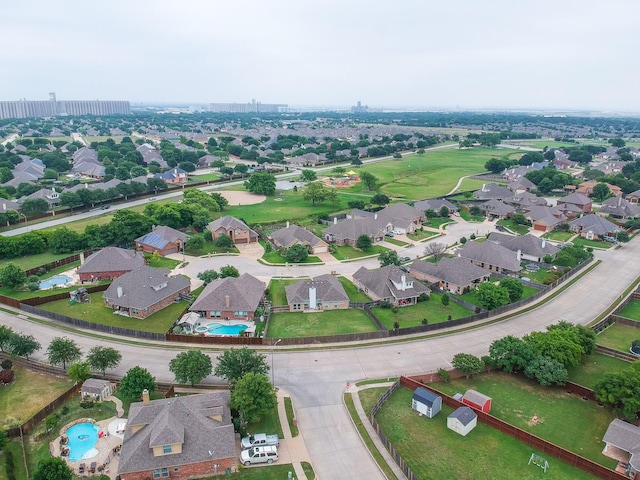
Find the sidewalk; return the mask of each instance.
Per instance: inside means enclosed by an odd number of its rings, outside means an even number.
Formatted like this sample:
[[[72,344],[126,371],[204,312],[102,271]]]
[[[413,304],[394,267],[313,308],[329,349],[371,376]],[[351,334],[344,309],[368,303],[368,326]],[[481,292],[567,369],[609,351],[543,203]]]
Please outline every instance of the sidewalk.
[[[308,479],[301,465],[301,461],[312,463],[303,438],[299,428],[297,437],[292,437],[286,413],[284,399],[289,396],[286,392],[279,388],[277,392],[278,412],[284,438],[280,443],[279,450],[281,460],[288,463],[292,463],[295,473],[295,479],[300,480],[314,480]],[[320,478],[316,474],[316,479]]]

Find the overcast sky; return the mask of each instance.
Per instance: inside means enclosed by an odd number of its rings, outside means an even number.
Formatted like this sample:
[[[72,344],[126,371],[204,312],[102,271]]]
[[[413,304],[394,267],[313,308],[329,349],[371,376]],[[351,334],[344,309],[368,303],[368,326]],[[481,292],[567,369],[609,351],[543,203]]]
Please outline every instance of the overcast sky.
[[[640,112],[640,97],[634,88],[640,77],[640,3],[636,0],[597,1],[539,0],[454,0],[445,2],[430,0],[229,0],[152,0],[66,1],[32,0],[4,2],[0,13],[0,100],[44,100],[54,91],[58,99],[81,100],[89,99],[187,103],[242,102],[284,103],[293,106],[351,106],[359,100],[371,107],[595,109],[601,111]]]

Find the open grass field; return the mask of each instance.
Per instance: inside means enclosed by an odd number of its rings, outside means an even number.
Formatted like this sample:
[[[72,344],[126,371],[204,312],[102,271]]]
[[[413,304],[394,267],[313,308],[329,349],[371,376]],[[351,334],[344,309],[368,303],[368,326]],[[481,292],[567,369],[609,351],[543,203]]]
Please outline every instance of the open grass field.
[[[394,322],[398,322],[401,328],[405,328],[420,325],[425,317],[429,324],[434,323],[439,323],[447,321],[450,314],[453,320],[469,316],[474,313],[469,310],[452,302],[446,307],[441,304],[441,295],[432,293],[430,300],[418,303],[417,305],[399,308],[398,312],[394,314],[392,310],[379,307],[372,308],[372,311],[381,322],[389,329],[393,329]]]
[[[640,329],[624,325],[617,323],[615,323],[596,335],[596,342],[600,345],[622,351],[629,352],[632,340],[640,339]]]
[[[553,148],[558,148],[565,147],[576,146],[576,144],[567,142],[558,142],[551,139],[525,139],[521,140],[508,140],[501,143],[517,146],[521,146],[533,148],[538,148],[542,150],[544,147]]]
[[[288,338],[333,335],[368,332],[376,331],[377,327],[362,310],[349,309],[347,310],[332,310],[316,313],[277,313],[272,315],[266,337],[271,338]]]
[[[348,296],[350,301],[355,302],[368,302],[372,300],[369,297],[361,291],[350,281],[347,278],[340,276],[339,279]]]
[[[617,314],[623,317],[640,321],[640,300],[635,300],[633,299]]]
[[[532,452],[544,457],[543,453],[524,444],[481,423],[465,437],[447,429],[447,416],[452,412],[451,408],[443,406],[442,411],[434,418],[421,417],[411,409],[412,390],[399,387],[379,411],[376,417],[384,432],[418,478],[438,480],[457,478],[483,478],[495,480],[528,479],[590,479],[594,477],[553,458],[547,458],[551,466],[545,474],[540,467],[527,464]]]
[[[61,300],[48,303],[40,306],[42,309],[85,320],[90,322],[107,325],[149,332],[162,333],[166,333],[180,315],[189,304],[184,301],[172,304],[160,311],[144,319],[137,319],[114,314],[112,309],[104,306],[103,296],[103,292],[98,292],[90,295],[91,299],[91,303],[76,303],[70,306],[68,300]]]
[[[380,245],[373,245],[365,251],[357,249],[348,245],[344,245],[340,246],[336,246],[336,250],[331,254],[338,260],[349,260],[361,258],[379,254],[388,249]]]
[[[595,402],[584,401],[578,395],[568,395],[563,388],[542,387],[534,382],[522,376],[502,373],[477,375],[467,381],[465,378],[453,380],[449,383],[439,383],[433,386],[445,393],[452,395],[458,392],[463,393],[470,388],[492,397],[492,415],[520,428],[610,468],[615,467],[616,462],[602,455],[603,444],[602,438],[610,422],[616,417],[611,410],[599,407]],[[531,421],[534,415],[538,416],[538,424]]]
[[[286,294],[285,287],[298,282],[300,278],[294,279],[272,279],[269,283],[268,287],[269,291],[267,298],[271,302],[273,306],[278,306],[287,305]]]
[[[625,361],[601,354],[594,353],[583,357],[581,364],[568,370],[569,376],[569,381],[573,382],[586,387],[593,389],[596,383],[602,380],[607,373],[617,373],[627,369],[629,363]]]
[[[20,425],[30,418],[41,409],[73,385],[73,381],[65,377],[57,377],[43,374],[18,366],[14,364],[15,380],[12,384],[2,387],[2,394],[0,398],[0,429]]]

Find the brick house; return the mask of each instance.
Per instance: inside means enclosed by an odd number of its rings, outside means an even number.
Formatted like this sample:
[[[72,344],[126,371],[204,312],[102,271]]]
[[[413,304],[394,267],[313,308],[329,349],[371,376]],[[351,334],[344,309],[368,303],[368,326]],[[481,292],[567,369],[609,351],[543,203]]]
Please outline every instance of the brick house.
[[[357,271],[353,275],[354,284],[361,289],[368,296],[374,301],[387,301],[396,306],[404,306],[416,304],[419,296],[423,294],[430,294],[430,289],[421,283],[395,265],[390,265],[378,269],[372,270],[362,267]]]
[[[139,267],[145,265],[145,260],[143,255],[137,251],[124,249],[116,247],[106,247],[99,251],[94,253],[87,257],[83,264],[77,268],[77,272],[82,283],[87,282],[95,282],[103,280],[112,280]]]
[[[157,252],[159,256],[164,256],[182,251],[188,238],[186,234],[170,227],[166,226],[153,226],[152,231],[136,239],[136,249],[151,253]]]
[[[234,472],[237,466],[235,436],[229,406],[229,391],[222,391],[156,400],[149,400],[148,390],[143,392],[143,401],[131,404],[122,445],[118,473],[120,480],[143,480],[160,478],[183,479],[206,477]]]
[[[162,173],[158,173],[154,175],[154,178],[158,178],[162,179],[165,183],[170,185],[177,184],[185,184],[188,180],[188,173],[180,168],[174,168]]]
[[[472,261],[475,265],[493,272],[505,274],[515,274],[521,270],[520,260],[516,253],[496,243],[487,241],[479,243],[479,242],[468,241],[462,249],[458,250],[458,256]]]
[[[145,265],[116,278],[103,294],[105,306],[113,309],[117,313],[140,319],[145,318],[161,310],[174,302],[178,299],[189,294],[190,290],[190,280],[183,275],[169,276],[170,270],[166,268],[158,269],[152,268]]]
[[[314,278],[310,280],[302,280],[294,284],[285,287],[287,302],[290,312],[305,311],[315,311],[349,309],[349,298],[344,289],[339,279],[333,275],[325,274]]]
[[[573,217],[577,213],[590,213],[592,209],[592,202],[589,197],[581,193],[575,192],[557,200],[556,206],[563,211],[564,214],[569,217]]]
[[[253,321],[255,316],[255,312],[262,301],[267,284],[246,273],[237,278],[229,277],[216,279],[207,286],[189,308],[189,311],[198,312],[202,317],[234,320]]]
[[[605,237],[615,237],[616,232],[620,230],[620,227],[606,219],[596,214],[589,214],[573,220],[568,224],[571,231],[578,233],[583,237],[589,240],[597,240],[602,239]]]
[[[209,223],[206,228],[212,233],[212,239],[215,240],[222,235],[227,235],[231,237],[235,244],[244,244],[258,242],[258,234],[250,228],[242,221],[230,216],[224,216]]]
[[[324,253],[328,252],[328,243],[323,240],[311,232],[303,228],[296,225],[290,225],[288,221],[286,227],[272,232],[271,239],[278,248],[288,248],[297,244],[305,245],[311,254]]]
[[[459,257],[448,258],[444,257],[437,263],[426,262],[422,260],[415,260],[410,267],[410,273],[413,277],[427,282],[431,284],[438,283],[440,288],[455,294],[463,294],[473,289],[479,284],[489,280],[491,273],[485,269],[474,264],[470,261]]]

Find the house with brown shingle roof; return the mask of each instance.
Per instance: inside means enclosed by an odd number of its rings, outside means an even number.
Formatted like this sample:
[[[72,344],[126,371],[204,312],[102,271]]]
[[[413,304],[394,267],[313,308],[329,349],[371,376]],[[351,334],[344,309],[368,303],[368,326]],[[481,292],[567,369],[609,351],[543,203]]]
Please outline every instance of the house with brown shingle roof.
[[[632,203],[620,196],[609,198],[602,202],[600,210],[598,212],[599,215],[607,215],[624,220],[636,217],[640,215],[640,205]]]
[[[164,256],[182,251],[188,238],[186,234],[170,227],[166,226],[153,226],[152,231],[136,239],[136,249],[151,253],[157,252],[159,256]]]
[[[77,268],[77,272],[82,283],[87,282],[95,282],[103,280],[112,280],[130,271],[146,264],[143,254],[134,250],[129,250],[116,247],[106,247],[92,254],[86,258],[82,265]]]
[[[354,284],[363,290],[364,293],[374,301],[387,301],[396,306],[404,306],[416,304],[419,296],[423,294],[430,294],[430,289],[421,283],[413,277],[394,265],[389,265],[378,269],[372,270],[362,267],[357,271],[353,275]]]
[[[628,201],[631,203],[635,204],[639,204],[640,202],[640,190],[638,190],[627,194],[626,199]]]
[[[229,407],[229,391],[221,391],[155,400],[150,400],[148,393],[145,389],[142,402],[136,402],[131,404],[119,458],[118,475],[122,480],[143,480],[155,478],[187,479],[204,477],[236,471],[237,464],[235,435]]]
[[[294,284],[285,287],[287,303],[291,312],[304,311],[318,311],[344,309],[349,309],[349,298],[344,289],[339,279],[333,275],[325,274],[314,278],[310,280],[302,280]]]
[[[498,185],[494,183],[489,184],[484,184],[480,190],[476,190],[474,193],[475,198],[481,200],[487,200],[494,199],[501,200],[507,198],[513,197],[513,192],[507,188]]]
[[[527,209],[524,214],[525,218],[531,222],[534,230],[546,232],[554,230],[554,228],[567,220],[567,218],[558,207],[536,206]]]
[[[391,227],[387,223],[376,218],[345,219],[339,222],[334,217],[334,223],[328,227],[323,232],[324,238],[327,242],[334,243],[338,245],[349,245],[355,247],[358,238],[362,235],[366,235],[375,243],[382,241],[384,238],[385,232],[390,231]]]
[[[502,201],[496,199],[492,199],[478,205],[478,207],[491,219],[502,219],[510,217],[516,213],[516,209],[512,206],[507,204]]]
[[[328,243],[311,232],[303,228],[296,225],[290,225],[288,221],[286,227],[273,231],[270,237],[276,246],[280,248],[288,248],[297,244],[305,245],[311,254],[324,253],[328,252]]]
[[[470,260],[459,257],[448,258],[444,257],[437,263],[426,262],[422,260],[416,260],[411,264],[409,273],[416,278],[431,283],[438,283],[440,288],[455,294],[463,294],[473,289],[479,284],[489,280],[491,273],[485,269],[473,264]]]
[[[515,252],[493,242],[478,242],[468,241],[462,249],[458,250],[457,254],[459,257],[469,259],[476,265],[496,273],[511,274],[519,272],[522,268]]]
[[[230,277],[216,279],[207,286],[189,308],[189,311],[198,312],[202,317],[222,319],[253,321],[256,311],[264,296],[266,284],[246,272],[238,278]]]
[[[581,193],[574,192],[564,197],[557,199],[556,206],[563,211],[566,216],[573,217],[577,212],[586,213],[590,213],[592,208],[592,202],[589,197]]]
[[[230,216],[223,216],[209,223],[206,228],[211,231],[213,240],[215,240],[222,235],[227,235],[231,237],[235,244],[240,244],[253,243],[258,241],[258,234],[250,228],[242,221]]]
[[[578,233],[583,237],[590,240],[594,240],[603,239],[605,236],[610,237],[614,237],[616,232],[621,229],[615,224],[596,214],[589,214],[573,220],[569,223],[570,230]]]
[[[596,185],[602,182],[592,181],[585,181],[578,185],[576,192],[591,197],[593,194],[593,190]],[[604,184],[609,188],[611,193],[615,196],[622,196],[622,189],[618,186],[607,183]]]

